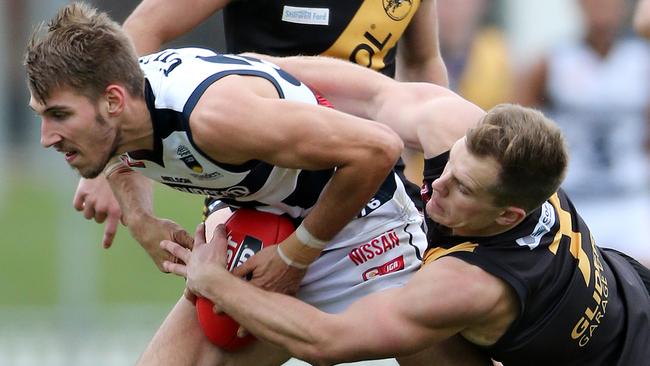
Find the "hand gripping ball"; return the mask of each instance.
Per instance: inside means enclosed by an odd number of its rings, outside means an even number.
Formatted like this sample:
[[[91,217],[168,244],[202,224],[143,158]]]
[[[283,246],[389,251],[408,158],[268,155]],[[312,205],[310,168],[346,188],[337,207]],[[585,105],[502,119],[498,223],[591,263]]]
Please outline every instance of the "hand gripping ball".
[[[227,267],[230,272],[264,247],[281,242],[293,232],[295,228],[292,221],[286,217],[265,212],[242,208],[234,212],[225,224],[228,234],[227,261]],[[198,297],[196,303],[197,314],[199,323],[204,333],[211,342],[223,349],[231,352],[250,344],[255,338],[250,334],[242,338],[237,337],[238,323],[226,314],[215,314],[213,310],[213,303],[206,298]]]

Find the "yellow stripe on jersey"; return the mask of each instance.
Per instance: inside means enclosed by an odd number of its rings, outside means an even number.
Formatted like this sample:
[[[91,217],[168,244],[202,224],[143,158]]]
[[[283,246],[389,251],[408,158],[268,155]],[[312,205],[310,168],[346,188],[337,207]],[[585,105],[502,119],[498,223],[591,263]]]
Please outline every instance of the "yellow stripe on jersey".
[[[331,47],[322,54],[333,57],[349,60],[358,64],[377,70],[384,68],[384,59],[389,50],[393,48],[403,33],[420,5],[420,0],[365,0],[348,25]]]
[[[429,249],[426,253],[423,261],[425,265],[451,253],[456,252],[462,251],[469,252],[473,252],[478,245],[479,244],[469,242],[465,242],[457,245],[453,247],[447,249],[439,247]]]
[[[556,193],[548,200],[555,208],[559,215],[560,229],[556,234],[551,245],[547,248],[556,256],[559,247],[560,241],[563,235],[569,237],[570,244],[569,246],[569,250],[573,257],[578,260],[578,266],[584,278],[586,285],[589,286],[591,274],[591,267],[589,259],[582,247],[582,236],[580,232],[574,232],[572,229],[571,216],[569,212],[561,208],[558,195]]]

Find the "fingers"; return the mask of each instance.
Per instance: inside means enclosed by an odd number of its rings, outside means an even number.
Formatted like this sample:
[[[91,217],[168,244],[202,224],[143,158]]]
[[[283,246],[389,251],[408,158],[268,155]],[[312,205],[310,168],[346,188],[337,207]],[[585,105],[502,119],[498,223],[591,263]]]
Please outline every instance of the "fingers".
[[[226,228],[224,224],[220,224],[215,227],[214,232],[210,241],[210,243],[216,246],[216,251],[220,253],[226,251],[227,243],[227,235]]]
[[[176,243],[168,240],[164,240],[160,242],[160,246],[172,255],[185,263],[188,263],[191,255],[191,251]],[[172,264],[178,264],[174,263],[167,261]]]
[[[173,241],[181,245],[186,248],[191,249],[193,248],[194,241],[192,237],[184,230],[177,230],[172,233],[172,241]]]
[[[109,217],[109,219],[106,223],[104,229],[104,233],[102,241],[102,246],[106,249],[110,248],[115,237],[118,225],[119,217]]]
[[[246,277],[250,281],[249,274],[251,277],[253,273],[252,273],[255,268],[255,256],[253,256],[249,258],[243,263],[232,270],[232,274],[237,277],[243,278]]]
[[[168,261],[164,261],[163,264],[163,268],[166,272],[175,274],[186,278],[187,276],[187,269],[185,264],[180,263],[176,263]]]
[[[94,203],[84,202],[83,207],[83,215],[85,218],[89,220],[95,217],[96,212],[95,209],[95,205]]]
[[[206,223],[202,222],[197,225],[197,227],[195,233],[194,246],[197,246],[202,245],[206,243],[205,232],[205,224]]]
[[[249,333],[244,327],[240,325],[237,331],[237,336],[238,338],[242,338],[246,337]]]
[[[223,314],[223,312],[219,306],[215,304],[213,304],[213,308],[212,309],[214,313],[220,315],[218,314]]]
[[[84,208],[84,202],[86,198],[87,194],[88,193],[83,192],[79,192],[79,189],[75,194],[75,195],[73,199],[73,207],[78,211],[82,211]]]

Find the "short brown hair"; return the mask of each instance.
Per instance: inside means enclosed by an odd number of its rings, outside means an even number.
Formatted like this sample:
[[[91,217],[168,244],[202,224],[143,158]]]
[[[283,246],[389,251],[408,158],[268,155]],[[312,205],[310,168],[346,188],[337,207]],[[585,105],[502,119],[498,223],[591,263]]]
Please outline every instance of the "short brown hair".
[[[139,66],[135,50],[131,41],[118,24],[105,13],[101,12],[90,6],[82,3],[72,3],[58,11],[56,15],[47,25],[47,31],[43,38],[39,40],[39,35],[43,32],[44,24],[40,24],[34,32],[27,47],[24,62],[26,67],[29,88],[33,95],[39,102],[44,103],[55,88],[68,88],[96,101],[108,85],[115,83],[124,85],[131,94],[137,97],[143,95],[144,76]]]
[[[558,189],[565,176],[568,160],[567,148],[560,129],[555,123],[536,110],[512,104],[501,104],[491,109],[485,116],[476,128],[471,129],[467,134],[466,139],[467,148],[474,156],[495,158],[501,168],[497,184],[489,189],[494,198],[494,203],[501,206],[517,206],[529,212],[538,207]]]

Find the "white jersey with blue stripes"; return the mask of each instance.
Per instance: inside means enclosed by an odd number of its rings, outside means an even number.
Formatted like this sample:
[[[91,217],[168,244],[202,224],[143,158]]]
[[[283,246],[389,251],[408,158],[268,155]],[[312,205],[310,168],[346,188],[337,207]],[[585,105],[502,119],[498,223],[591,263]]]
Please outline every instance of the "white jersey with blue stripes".
[[[167,50],[141,58],[140,63],[146,77],[145,98],[152,117],[154,136],[154,149],[150,151],[131,151],[125,157],[128,165],[152,179],[182,191],[214,197],[232,207],[253,207],[259,210],[288,215],[296,219],[304,218],[316,203],[336,168],[314,171],[278,167],[256,159],[239,165],[226,164],[215,161],[194,144],[188,119],[194,107],[209,85],[228,75],[250,75],[264,78],[273,84],[281,98],[317,105],[321,100],[306,86],[275,66],[259,60],[233,55],[219,55],[205,49],[187,49]],[[382,289],[404,285],[412,273],[420,267],[422,253],[426,247],[426,239],[421,229],[421,218],[395,174],[390,174],[375,195],[359,213],[358,217],[348,224],[330,241],[320,257],[310,266],[301,284],[298,297],[328,312],[340,312],[357,298]]]
[[[211,158],[194,144],[189,123],[189,118],[195,106],[207,88],[216,81],[228,75],[249,75],[264,78],[273,84],[281,98],[317,105],[319,100],[308,87],[274,65],[261,60],[235,55],[216,54],[210,50],[195,48],[165,50],[158,53],[142,57],[140,63],[146,77],[145,98],[153,120],[154,140],[154,150],[150,152],[135,151],[127,154],[127,161],[132,168],[155,180],[181,191],[215,197],[233,207],[252,207],[297,218],[304,217],[314,205],[335,169],[312,171],[279,167],[255,159],[239,165],[221,163]],[[393,176],[387,179],[378,195],[359,216],[368,214],[392,198],[397,185]]]

